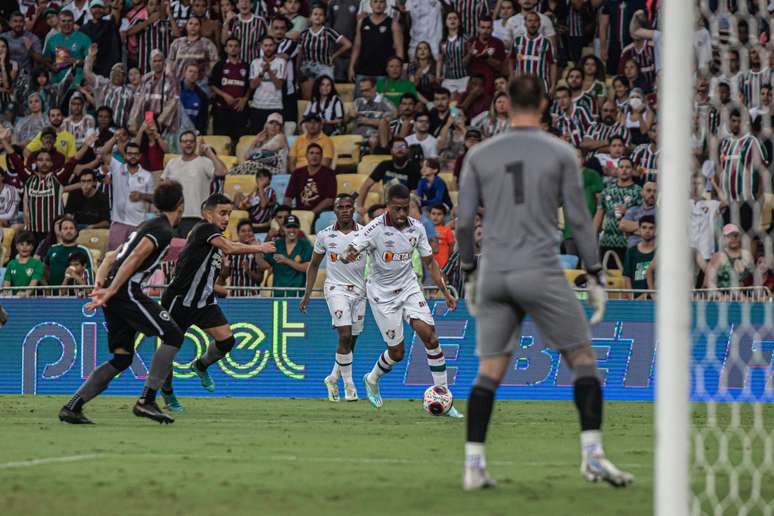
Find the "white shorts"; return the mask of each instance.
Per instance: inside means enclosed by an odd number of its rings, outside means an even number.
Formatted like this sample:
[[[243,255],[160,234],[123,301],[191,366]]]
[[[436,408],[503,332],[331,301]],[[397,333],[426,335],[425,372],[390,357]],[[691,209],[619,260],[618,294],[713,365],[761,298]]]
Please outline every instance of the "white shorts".
[[[368,298],[374,318],[386,344],[390,347],[398,345],[404,341],[404,321],[419,320],[434,327],[434,320],[422,291],[418,289],[403,290],[395,294],[389,299],[380,299],[378,303],[374,299],[374,295],[383,297],[385,293],[382,289],[375,293],[372,289],[368,289]]]
[[[352,326],[352,336],[360,335],[363,331],[366,305],[366,301],[365,297],[359,297],[336,294],[326,295],[326,300],[332,319],[332,325],[336,327]]]
[[[464,93],[467,87],[469,81],[469,77],[468,76],[458,79],[444,79],[442,82],[442,87],[448,89],[452,94],[457,93]]]

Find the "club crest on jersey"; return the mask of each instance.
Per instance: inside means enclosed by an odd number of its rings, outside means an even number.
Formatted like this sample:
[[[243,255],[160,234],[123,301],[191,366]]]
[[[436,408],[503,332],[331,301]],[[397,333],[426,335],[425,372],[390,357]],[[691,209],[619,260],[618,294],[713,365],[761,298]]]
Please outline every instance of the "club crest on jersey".
[[[338,261],[339,257],[340,256],[336,253],[329,253],[329,259],[333,262],[334,262]]]
[[[390,329],[385,332],[388,339],[394,339],[396,335],[396,331],[394,329]]]
[[[426,303],[424,301],[420,301],[418,304],[419,307],[425,307]]]
[[[394,253],[390,251],[386,251],[383,256],[383,260],[388,263],[395,261],[409,261],[411,258],[411,253]]]
[[[415,237],[409,237],[409,241],[411,245],[411,246],[415,246],[417,242],[417,238]]]
[[[334,312],[336,319],[341,319],[342,315],[343,315],[343,311],[341,310],[337,310]]]
[[[160,318],[165,321],[169,322],[170,320],[170,316],[168,312],[166,311],[161,311],[159,315]]]

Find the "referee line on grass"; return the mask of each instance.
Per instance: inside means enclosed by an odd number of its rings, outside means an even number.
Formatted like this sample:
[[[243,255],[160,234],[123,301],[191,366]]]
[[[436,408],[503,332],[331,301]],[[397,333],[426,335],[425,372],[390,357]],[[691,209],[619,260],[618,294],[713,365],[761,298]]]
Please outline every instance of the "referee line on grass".
[[[14,462],[0,463],[0,470],[48,465],[50,464],[67,463],[93,459],[104,456],[101,454],[85,454],[83,455],[76,455],[70,456],[45,458]]]

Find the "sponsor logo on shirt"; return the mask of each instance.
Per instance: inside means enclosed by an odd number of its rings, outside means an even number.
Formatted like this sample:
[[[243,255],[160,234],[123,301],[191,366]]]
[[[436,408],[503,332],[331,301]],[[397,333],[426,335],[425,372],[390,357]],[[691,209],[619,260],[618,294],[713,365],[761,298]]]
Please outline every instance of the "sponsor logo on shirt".
[[[395,261],[409,261],[411,258],[411,253],[394,253],[390,251],[386,251],[383,256],[383,260],[388,263]]]

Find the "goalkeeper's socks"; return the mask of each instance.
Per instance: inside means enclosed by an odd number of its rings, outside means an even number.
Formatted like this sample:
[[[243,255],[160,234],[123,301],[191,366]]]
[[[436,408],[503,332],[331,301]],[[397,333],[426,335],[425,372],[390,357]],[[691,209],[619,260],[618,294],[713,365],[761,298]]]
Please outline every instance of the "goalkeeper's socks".
[[[579,413],[582,432],[593,430],[600,430],[602,421],[603,403],[603,399],[600,381],[596,376],[584,376],[576,379],[574,383],[574,400]]]
[[[465,447],[465,466],[484,469],[486,466],[485,451],[485,447],[484,443],[474,442],[466,442]]]
[[[373,384],[377,383],[381,377],[390,372],[396,362],[389,356],[389,353],[386,349],[380,356],[372,370],[368,375],[368,381]]]
[[[337,353],[335,357],[335,366],[336,374],[335,378],[338,379],[339,371],[343,379],[345,384],[353,384],[352,372],[353,352],[343,354]]]
[[[581,431],[580,437],[582,454],[583,456],[600,454],[604,455],[604,451],[602,445],[602,433],[598,430]]]
[[[493,407],[497,382],[490,378],[479,375],[475,381],[468,400],[467,433],[467,443],[484,443]]]
[[[427,358],[427,362],[430,369],[434,385],[448,385],[447,376],[447,371],[445,357],[440,345],[436,348],[426,350]]]

